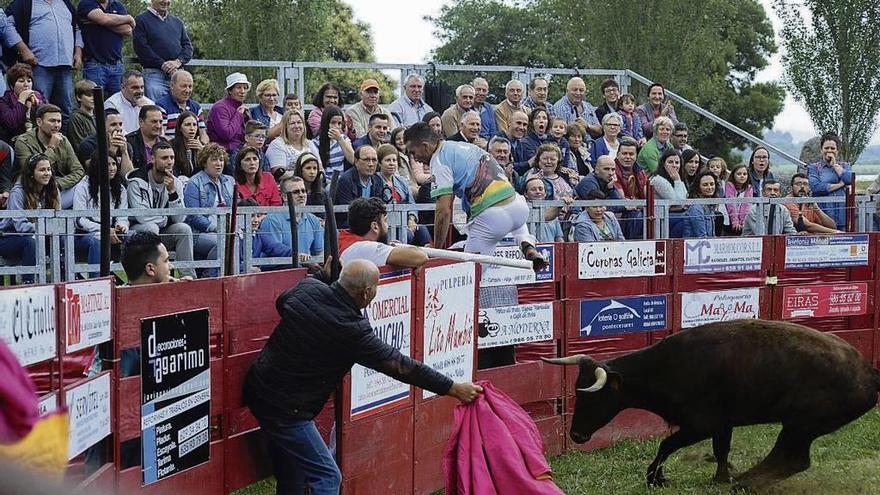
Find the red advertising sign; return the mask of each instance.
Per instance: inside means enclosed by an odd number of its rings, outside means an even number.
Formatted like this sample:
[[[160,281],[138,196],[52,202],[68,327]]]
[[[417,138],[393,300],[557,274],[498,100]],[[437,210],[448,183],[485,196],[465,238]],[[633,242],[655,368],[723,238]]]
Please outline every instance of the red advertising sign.
[[[806,317],[845,316],[861,315],[867,312],[868,287],[866,283],[827,285],[792,287],[784,287],[782,319]]]

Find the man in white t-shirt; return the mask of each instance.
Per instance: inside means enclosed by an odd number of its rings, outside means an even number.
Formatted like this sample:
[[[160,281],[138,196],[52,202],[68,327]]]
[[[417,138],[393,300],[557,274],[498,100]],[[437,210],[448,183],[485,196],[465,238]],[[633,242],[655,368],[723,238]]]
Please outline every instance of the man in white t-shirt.
[[[392,246],[387,244],[388,240],[388,234],[387,211],[382,199],[374,198],[356,198],[349,204],[348,217],[349,229],[339,231],[339,255],[341,264],[344,265],[348,262],[359,259],[369,260],[377,266],[390,265],[408,268],[418,268],[428,261],[427,255],[417,247],[401,244]]]

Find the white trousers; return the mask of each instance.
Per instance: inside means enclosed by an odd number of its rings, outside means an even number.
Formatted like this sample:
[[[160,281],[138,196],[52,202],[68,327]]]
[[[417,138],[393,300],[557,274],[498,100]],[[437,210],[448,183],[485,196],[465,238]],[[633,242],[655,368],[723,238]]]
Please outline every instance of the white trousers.
[[[483,211],[468,223],[468,237],[464,248],[464,252],[493,255],[497,245],[501,240],[509,235],[514,237],[516,246],[520,246],[523,241],[535,245],[537,241],[528,231],[527,222],[529,215],[529,207],[524,197],[516,194],[513,201],[503,205],[494,205]]]

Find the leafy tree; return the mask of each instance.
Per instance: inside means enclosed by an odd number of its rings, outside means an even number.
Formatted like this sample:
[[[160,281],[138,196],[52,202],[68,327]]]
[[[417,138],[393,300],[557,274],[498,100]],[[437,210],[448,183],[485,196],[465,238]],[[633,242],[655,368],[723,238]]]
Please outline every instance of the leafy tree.
[[[801,1],[775,0],[773,6],[783,22],[781,35],[786,51],[782,59],[785,70],[785,84],[795,98],[804,104],[816,128],[821,131],[835,131],[843,141],[842,158],[852,162],[857,161],[877,126],[877,118],[880,109],[880,3],[866,0],[805,0]]]
[[[270,61],[373,62],[373,40],[367,24],[355,20],[351,7],[339,0],[192,0],[188,2],[173,2],[171,10],[184,21],[193,43],[195,58],[212,59]],[[332,81],[340,86],[346,103],[359,100],[357,89],[364,78],[376,78],[383,90],[383,96],[389,97],[396,83],[380,72],[368,70],[335,70],[311,69],[306,71],[306,98],[310,98],[325,81]],[[196,91],[195,98],[201,101],[214,101],[223,95],[225,76],[232,71],[244,72],[253,83],[268,78],[277,78],[277,70],[273,68],[244,68],[233,66],[222,68],[193,67]],[[134,15],[146,9],[149,3],[144,0],[134,0],[128,5]]]
[[[669,89],[759,137],[782,109],[783,91],[778,84],[753,82],[755,75],[768,64],[769,55],[775,52],[772,27],[761,5],[756,0],[681,0],[674,2],[627,0],[526,0],[518,5],[502,4],[495,0],[476,0],[442,8],[434,21],[438,35],[444,43],[434,52],[436,60],[446,63],[490,63],[554,68],[563,67],[629,69],[661,83]],[[743,147],[747,141],[679,106],[675,112],[691,129],[692,143],[704,153],[730,157],[731,149]],[[599,83],[602,78],[589,78],[587,82],[590,102],[600,103]],[[553,81],[550,93],[557,98],[564,92],[564,84]],[[646,88],[635,83],[630,89],[637,97],[646,95]],[[481,29],[472,29],[476,18]]]

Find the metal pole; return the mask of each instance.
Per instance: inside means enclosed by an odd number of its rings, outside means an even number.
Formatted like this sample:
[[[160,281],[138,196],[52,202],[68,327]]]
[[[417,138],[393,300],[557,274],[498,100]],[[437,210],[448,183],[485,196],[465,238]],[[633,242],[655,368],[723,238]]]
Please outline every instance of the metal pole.
[[[332,258],[331,265],[331,281],[337,281],[341,268],[339,257],[338,236],[336,219],[334,212],[333,203],[338,185],[339,171],[335,170],[332,175],[328,194],[324,195],[325,221],[325,251],[329,252]]]
[[[439,258],[474,262],[522,269],[533,270],[534,266],[532,261],[523,259],[514,259],[463,252],[423,247],[421,249],[431,258]]]
[[[645,213],[646,219],[645,225],[646,229],[646,239],[655,239],[655,227],[654,223],[655,215],[655,200],[653,187],[649,184],[646,188],[646,209]]]
[[[225,268],[225,273],[229,274],[233,273],[234,261],[236,258],[234,251],[235,243],[235,238],[237,227],[237,212],[239,193],[239,186],[235,182],[233,190],[231,210],[231,215],[229,221],[229,227],[227,230],[226,249]]]
[[[846,187],[845,212],[846,232],[853,232],[855,225],[855,210],[856,178],[856,174],[852,173],[852,180],[850,185]]]
[[[110,276],[111,242],[111,216],[110,191],[108,169],[108,143],[106,129],[103,90],[102,86],[96,86],[92,91],[95,106],[94,110],[98,155],[98,163],[90,163],[91,167],[99,167],[98,179],[99,184],[100,218],[101,227],[100,234],[100,277]]]
[[[289,212],[289,225],[291,237],[292,256],[292,264],[293,268],[299,268],[299,257],[298,236],[298,232],[296,216],[296,210],[294,200],[294,196],[292,192],[287,192],[287,200]]]

